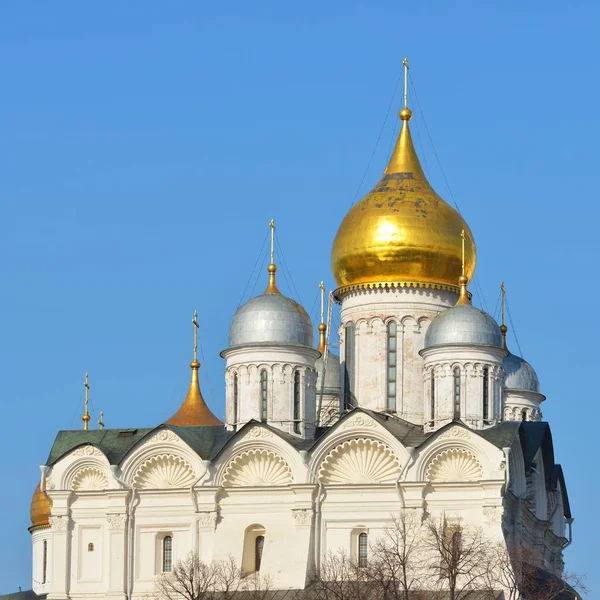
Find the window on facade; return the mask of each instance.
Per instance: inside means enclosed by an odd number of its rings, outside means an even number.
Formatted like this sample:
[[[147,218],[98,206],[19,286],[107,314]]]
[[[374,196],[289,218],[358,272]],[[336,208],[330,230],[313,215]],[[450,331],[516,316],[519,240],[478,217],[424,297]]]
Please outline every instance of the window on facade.
[[[172,536],[165,536],[162,541],[162,571],[166,573],[172,571],[173,561],[173,540]]]
[[[265,537],[262,535],[258,535],[255,540],[255,571],[258,572],[260,571],[261,564],[264,545]]]
[[[94,550],[94,545],[93,543],[89,543],[88,546],[88,552],[93,552]]]
[[[47,556],[48,558],[47,551],[47,540],[44,540],[43,543],[42,569],[42,584],[46,584],[47,582]]]
[[[260,390],[261,412],[261,418],[262,422],[267,421],[268,401],[268,376],[266,370],[262,370],[260,373]]]
[[[527,421],[527,410],[525,409],[523,409],[521,415],[522,422],[523,421]]]
[[[461,377],[460,368],[456,367],[453,372],[453,414],[455,420],[460,418],[461,388]]]
[[[358,540],[358,563],[359,567],[367,567],[368,547],[368,538],[367,533],[359,533]]]
[[[345,326],[344,340],[345,346],[344,373],[344,409],[347,410],[354,408],[355,404],[354,400],[355,374],[355,325],[351,323]]]
[[[294,375],[293,400],[293,422],[294,420],[293,428],[295,433],[300,434],[300,374],[297,370]]]
[[[435,421],[435,373],[433,368],[431,372],[430,389],[430,403],[431,421]]]
[[[237,373],[234,373],[233,382],[233,413],[232,417],[233,421],[233,424],[237,424],[238,420],[238,412],[239,386],[238,377]]]
[[[483,373],[483,420],[487,422],[490,418],[489,413],[489,368],[484,366]]]
[[[394,321],[388,322],[387,331],[387,407],[388,411],[396,411],[397,356],[397,325]]]

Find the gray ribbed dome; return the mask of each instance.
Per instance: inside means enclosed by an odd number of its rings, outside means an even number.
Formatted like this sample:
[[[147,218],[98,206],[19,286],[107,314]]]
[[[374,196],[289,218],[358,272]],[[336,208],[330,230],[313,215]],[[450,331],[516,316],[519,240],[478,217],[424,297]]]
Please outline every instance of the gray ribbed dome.
[[[330,352],[328,352],[327,365],[327,369],[325,375],[324,392],[339,393],[341,384],[340,376],[341,372],[340,357]],[[321,387],[321,377],[323,369],[324,357],[321,357],[316,360],[315,367],[318,373],[317,388],[317,393],[320,393]]]
[[[540,393],[540,384],[536,373],[532,366],[522,358],[510,353],[504,360],[504,367],[506,374],[505,386],[507,389],[527,391]]]
[[[231,323],[229,341],[230,347],[246,344],[266,343],[313,346],[313,327],[310,318],[302,306],[293,300],[278,293],[266,293],[249,300],[236,311]]]
[[[502,346],[502,338],[499,326],[491,316],[469,304],[455,306],[441,313],[432,321],[425,335],[425,348],[434,346],[458,344],[465,345],[473,345]]]

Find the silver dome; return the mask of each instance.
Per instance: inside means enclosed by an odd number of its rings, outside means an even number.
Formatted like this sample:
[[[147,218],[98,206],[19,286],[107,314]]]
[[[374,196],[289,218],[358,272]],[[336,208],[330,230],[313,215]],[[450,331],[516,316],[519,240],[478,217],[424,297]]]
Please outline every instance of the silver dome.
[[[335,394],[340,392],[341,384],[341,370],[340,357],[330,352],[328,352],[327,363],[327,369],[325,374],[324,393],[330,392]],[[321,378],[323,370],[324,356],[318,358],[315,364],[318,376],[317,381],[317,393],[320,393],[321,389]]]
[[[240,307],[233,317],[230,328],[229,343],[230,347],[248,344],[262,343],[313,346],[313,326],[310,318],[302,306],[293,300],[278,293],[266,293],[251,299]]]
[[[505,386],[507,389],[527,391],[540,393],[540,384],[536,372],[530,364],[520,357],[510,353],[504,360],[504,367],[506,374]]]
[[[432,322],[427,330],[425,337],[425,348],[434,346],[458,344],[463,345],[471,345],[502,346],[502,338],[499,326],[491,316],[469,304],[455,306],[439,314]]]

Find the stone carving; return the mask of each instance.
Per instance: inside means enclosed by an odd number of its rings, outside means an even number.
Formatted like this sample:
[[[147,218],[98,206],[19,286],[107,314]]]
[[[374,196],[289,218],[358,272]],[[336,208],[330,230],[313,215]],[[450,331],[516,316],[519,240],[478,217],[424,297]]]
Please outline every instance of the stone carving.
[[[312,511],[307,509],[296,509],[292,511],[292,515],[296,524],[299,525],[309,525],[311,521],[312,517]]]
[[[459,482],[476,481],[482,478],[483,471],[482,466],[474,454],[466,450],[458,448],[452,448],[441,452],[431,461],[427,471],[427,480],[434,482]]]
[[[100,449],[95,446],[87,444],[77,448],[74,452],[74,456],[102,456],[103,454]]]
[[[91,467],[85,467],[78,472],[73,479],[71,487],[72,490],[77,492],[84,491],[93,491],[106,489],[108,486],[108,480],[104,472],[99,468],[89,466]]]
[[[168,429],[163,429],[154,434],[149,441],[150,443],[171,442],[177,443],[180,442],[180,438],[175,433]]]
[[[331,485],[356,484],[390,484],[395,482],[400,472],[400,461],[387,445],[375,440],[362,438],[347,441],[334,448],[323,462],[319,474],[319,479],[325,484]]]
[[[109,526],[109,530],[123,530],[125,526],[126,520],[126,514],[108,514],[107,519]]]
[[[70,520],[68,516],[50,516],[49,519],[50,525],[52,530],[59,531],[66,531],[68,527]]]
[[[223,486],[227,487],[250,486],[280,486],[292,484],[292,475],[290,467],[282,457],[271,451],[263,449],[254,449],[243,452],[231,460],[226,469],[223,478]]]
[[[213,511],[209,512],[198,513],[198,522],[201,527],[210,527],[214,528],[216,524],[217,520],[217,512]]]
[[[501,506],[484,506],[483,509],[484,518],[487,523],[491,523],[500,521],[503,516],[503,510]]]
[[[271,431],[263,427],[258,427],[258,426],[250,429],[247,435],[253,438],[270,438],[274,435]]]
[[[134,478],[133,484],[136,489],[155,489],[178,488],[190,487],[196,479],[193,468],[182,458],[174,455],[158,455],[147,460],[140,466]]]
[[[349,419],[343,424],[342,428],[347,429],[361,427],[375,427],[376,424],[374,420],[362,414],[358,414],[353,417]]]
[[[454,438],[467,439],[471,437],[471,435],[469,431],[461,427],[453,426],[439,435],[439,438]]]

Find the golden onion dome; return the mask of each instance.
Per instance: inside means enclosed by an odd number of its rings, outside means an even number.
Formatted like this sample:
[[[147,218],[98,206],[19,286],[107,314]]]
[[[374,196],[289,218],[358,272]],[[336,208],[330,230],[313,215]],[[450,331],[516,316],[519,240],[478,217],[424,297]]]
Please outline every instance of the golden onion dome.
[[[402,127],[393,153],[381,180],[364,198],[350,209],[339,227],[332,247],[332,266],[333,274],[340,289],[358,287],[376,287],[388,285],[432,287],[458,291],[457,281],[461,273],[461,230],[466,232],[465,274],[471,280],[475,268],[476,252],[472,233],[460,214],[440,197],[433,189],[426,178],[413,145],[408,122],[413,114],[407,107],[399,111]]]
[[[31,530],[38,527],[49,526],[49,518],[51,514],[51,505],[49,501],[42,491],[39,484],[38,484],[34,491],[31,502],[30,510]]]

